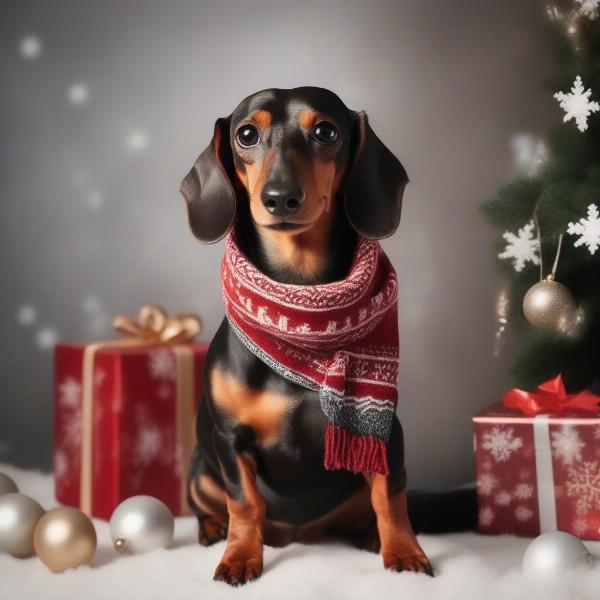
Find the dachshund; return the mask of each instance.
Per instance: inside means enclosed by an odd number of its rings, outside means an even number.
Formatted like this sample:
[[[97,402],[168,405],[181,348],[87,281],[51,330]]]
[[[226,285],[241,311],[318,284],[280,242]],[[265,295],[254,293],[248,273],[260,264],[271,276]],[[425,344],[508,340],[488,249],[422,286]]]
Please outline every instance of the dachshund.
[[[263,545],[283,546],[292,542],[311,543],[322,539],[339,538],[382,555],[384,567],[395,571],[414,571],[433,575],[432,566],[417,540],[408,515],[402,427],[395,416],[387,449],[389,475],[323,469],[325,419],[317,393],[281,376],[247,349],[225,317],[210,345],[204,366],[204,394],[196,419],[197,443],[189,473],[189,502],[199,521],[199,544],[210,545],[226,538],[225,552],[213,578],[236,586],[257,579],[263,571]],[[233,227],[240,249],[263,274],[278,282],[307,286],[343,280],[350,268],[359,236],[377,240],[391,236],[399,225],[403,193],[408,180],[404,167],[374,132],[365,113],[351,111],[334,92],[315,86],[289,89],[267,89],[246,97],[228,117],[216,119],[213,138],[182,182],[180,190],[186,201],[190,230],[202,243],[215,243]],[[421,514],[430,531],[449,529],[436,508],[425,500]],[[457,509],[452,516],[459,529],[470,527]],[[445,497],[446,512],[461,504],[463,499]]]

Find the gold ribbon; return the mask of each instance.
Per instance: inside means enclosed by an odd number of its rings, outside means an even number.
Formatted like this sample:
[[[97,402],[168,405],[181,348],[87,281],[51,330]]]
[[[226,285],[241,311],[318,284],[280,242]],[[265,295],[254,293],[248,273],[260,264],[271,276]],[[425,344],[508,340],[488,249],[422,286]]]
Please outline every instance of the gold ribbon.
[[[119,314],[113,321],[113,327],[119,332],[128,336],[124,339],[99,341],[86,346],[83,355],[82,388],[82,434],[80,488],[80,509],[90,517],[92,512],[93,446],[93,423],[94,363],[96,352],[102,349],[147,346],[161,344],[172,345],[176,357],[177,391],[176,422],[177,440],[180,445],[177,457],[179,461],[181,480],[180,485],[181,513],[187,512],[186,471],[193,450],[194,438],[193,428],[194,418],[194,383],[193,352],[189,343],[202,331],[202,321],[198,316],[190,313],[170,316],[161,308],[155,305],[147,304],[142,307],[136,320]]]

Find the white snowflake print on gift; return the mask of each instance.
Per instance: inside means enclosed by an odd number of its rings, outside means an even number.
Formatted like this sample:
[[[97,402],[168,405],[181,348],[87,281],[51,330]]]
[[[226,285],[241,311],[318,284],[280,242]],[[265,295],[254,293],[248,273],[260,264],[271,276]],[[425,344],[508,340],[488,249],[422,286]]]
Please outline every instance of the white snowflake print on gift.
[[[161,450],[163,443],[163,437],[162,432],[158,426],[149,424],[145,424],[139,428],[134,447],[134,463],[141,466],[147,466],[156,460]]]
[[[582,538],[586,534],[588,527],[588,522],[582,518],[578,518],[574,520],[572,527],[572,532],[578,537]]]
[[[553,455],[561,461],[564,466],[569,466],[576,462],[580,462],[582,459],[581,450],[585,448],[585,444],[582,440],[576,428],[572,425],[564,425],[557,431],[551,432],[551,445]]]
[[[150,374],[153,379],[165,379],[175,381],[176,379],[176,363],[175,354],[168,348],[161,348],[163,347],[152,350],[148,355],[148,366]]]
[[[80,406],[82,387],[80,383],[73,377],[66,377],[59,386],[59,401],[60,405],[66,408],[74,409]]]
[[[486,450],[488,450],[496,462],[506,462],[514,452],[521,448],[523,444],[521,437],[515,437],[513,428],[509,427],[493,426],[491,430],[484,433],[482,447]]]
[[[480,525],[486,527],[491,526],[494,520],[495,516],[494,510],[490,506],[485,506],[480,509],[478,516]]]
[[[589,89],[585,90],[580,76],[578,74],[569,93],[565,93],[561,91],[554,94],[554,98],[559,101],[561,107],[565,112],[562,122],[567,122],[574,119],[580,132],[586,131],[588,127],[588,118],[591,114],[600,110],[600,105],[598,102],[589,100],[593,90]]]
[[[504,490],[496,494],[494,498],[494,502],[499,506],[503,506],[504,507],[509,505],[512,501],[512,494],[509,492]]]
[[[531,519],[533,515],[533,511],[529,508],[525,506],[521,505],[516,507],[515,512],[515,518],[520,522],[525,522]]]
[[[507,244],[505,250],[497,256],[501,259],[513,259],[513,266],[516,272],[521,272],[528,261],[535,265],[539,265],[539,242],[534,233],[535,226],[532,220],[523,227],[519,229],[517,235],[508,231],[503,232],[503,237]]]
[[[486,496],[491,495],[493,491],[497,486],[498,480],[490,473],[483,473],[478,477],[477,484],[477,488],[480,494]]]
[[[595,204],[590,204],[587,209],[587,218],[582,218],[576,223],[571,222],[568,224],[567,233],[571,235],[577,235],[581,236],[573,243],[574,247],[578,247],[582,245],[586,246],[590,254],[594,255],[600,244],[600,216],[598,208]]]
[[[589,462],[584,462],[579,466],[569,469],[569,478],[567,481],[567,496],[576,498],[576,509],[579,514],[584,514],[594,510],[600,510],[600,476],[599,463],[594,460]]]
[[[518,483],[513,492],[513,496],[517,499],[523,500],[531,498],[533,495],[534,489],[532,485],[527,483]]]

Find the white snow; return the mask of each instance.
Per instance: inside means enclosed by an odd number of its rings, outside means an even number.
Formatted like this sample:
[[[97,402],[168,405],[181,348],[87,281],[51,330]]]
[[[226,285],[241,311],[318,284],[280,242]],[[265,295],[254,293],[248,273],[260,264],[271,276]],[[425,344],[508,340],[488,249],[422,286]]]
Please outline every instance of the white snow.
[[[554,98],[558,100],[561,108],[565,111],[563,122],[567,122],[574,118],[579,132],[584,132],[588,127],[588,118],[591,114],[600,110],[600,104],[595,101],[590,101],[592,90],[590,89],[585,90],[580,76],[578,75],[575,80],[570,92],[566,93],[561,91],[554,94]]]
[[[530,262],[535,265],[539,265],[539,243],[537,238],[534,234],[535,224],[531,221],[523,227],[519,229],[517,235],[508,231],[503,232],[503,237],[507,243],[505,250],[497,256],[502,259],[513,259],[513,266],[516,272],[521,272],[526,263]]]
[[[531,539],[508,536],[484,536],[472,533],[418,537],[432,562],[438,576],[433,578],[411,573],[394,573],[383,569],[380,556],[353,548],[347,544],[292,545],[279,549],[265,547],[264,574],[258,581],[239,588],[232,588],[223,583],[212,581],[212,576],[226,545],[223,541],[207,549],[196,543],[196,523],[193,517],[176,518],[173,547],[138,556],[121,555],[112,549],[107,521],[94,519],[99,545],[91,565],[54,575],[36,557],[24,560],[0,554],[1,597],[13,600],[30,600],[36,598],[47,600],[163,600],[170,598],[181,600],[338,600],[362,600],[369,598],[392,600],[590,600],[597,597],[600,563],[587,573],[563,574],[563,581],[553,584],[551,589],[525,579],[521,573],[520,560]],[[0,470],[12,477],[23,492],[37,499],[47,509],[55,506],[50,475],[0,465]],[[586,542],[588,549],[598,555],[600,551],[600,542]]]
[[[598,207],[594,204],[590,204],[587,209],[587,218],[582,218],[576,223],[571,222],[568,224],[567,233],[573,235],[581,236],[574,242],[574,246],[578,247],[585,244],[592,255],[594,255],[600,244],[600,221]]]

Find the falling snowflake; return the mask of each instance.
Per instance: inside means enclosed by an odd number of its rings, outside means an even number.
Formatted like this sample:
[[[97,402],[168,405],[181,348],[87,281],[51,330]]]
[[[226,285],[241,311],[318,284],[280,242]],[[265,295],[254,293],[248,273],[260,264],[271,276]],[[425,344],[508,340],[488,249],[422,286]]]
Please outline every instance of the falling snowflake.
[[[146,150],[149,144],[149,139],[147,133],[140,129],[129,131],[126,140],[126,146],[128,150],[132,153],[140,153]]]
[[[17,315],[17,320],[20,324],[24,326],[28,326],[34,324],[37,318],[37,309],[31,304],[24,304],[18,308]]]
[[[517,171],[522,174],[532,177],[538,174],[540,169],[546,161],[548,156],[548,151],[545,143],[531,134],[521,133],[514,136],[510,141],[514,161]]]
[[[75,106],[82,106],[86,104],[89,100],[90,94],[88,86],[84,83],[74,83],[68,88],[67,93],[67,97],[70,103]]]
[[[103,207],[104,203],[104,196],[102,192],[98,190],[94,189],[87,194],[86,203],[88,207],[92,210],[99,210]]]
[[[598,462],[595,461],[585,462],[580,466],[569,469],[569,478],[567,482],[567,496],[577,498],[576,504],[577,512],[580,514],[588,513],[592,510],[600,510],[600,474]]]
[[[174,353],[169,348],[157,348],[149,353],[148,362],[148,367],[152,378],[157,379],[168,379],[166,380],[176,381],[176,361]]]
[[[577,537],[582,538],[586,534],[588,527],[588,522],[583,518],[578,518],[574,520],[572,527],[572,531]]]
[[[134,453],[134,462],[139,465],[146,466],[152,463],[160,453],[163,445],[163,439],[161,429],[154,425],[146,425],[139,429],[135,444]]]
[[[37,59],[41,55],[43,47],[41,40],[37,36],[33,35],[27,35],[20,40],[19,46],[19,50],[22,58],[29,60],[33,60]]]
[[[514,428],[503,428],[499,426],[495,426],[488,432],[484,433],[482,447],[490,452],[497,462],[504,462],[508,460],[512,453],[522,447],[522,438],[518,437],[514,437]]]
[[[489,527],[492,523],[495,517],[495,514],[492,508],[488,506],[484,506],[486,507],[481,508],[479,512],[479,524],[485,527]]]
[[[587,219],[582,218],[576,223],[570,222],[568,225],[567,233],[573,235],[573,234],[581,236],[574,242],[575,248],[585,244],[592,255],[594,255],[600,244],[600,221],[598,207],[594,204],[590,204],[587,209]]]
[[[40,329],[36,335],[36,343],[39,349],[46,350],[52,349],[57,342],[59,337],[59,335],[56,329],[52,327],[44,327]]]
[[[503,232],[503,237],[507,243],[505,250],[497,256],[501,259],[514,259],[513,265],[516,272],[520,272],[524,267],[526,262],[530,262],[535,265],[539,265],[539,241],[533,234],[535,226],[532,220],[523,227],[519,229],[517,235],[507,231]]]
[[[553,431],[551,434],[552,440],[551,445],[554,456],[560,459],[565,466],[569,466],[576,462],[582,461],[581,451],[586,445],[581,439],[577,430],[573,425],[562,425],[559,431]]]
[[[59,385],[59,403],[66,408],[76,408],[80,405],[82,386],[74,377],[68,377]]]
[[[600,5],[600,0],[575,0],[580,4],[578,11],[580,15],[588,18],[591,20],[595,20],[598,16],[598,12]]]
[[[581,78],[578,74],[575,80],[570,93],[558,92],[554,94],[554,98],[558,100],[561,108],[566,112],[562,122],[567,122],[574,118],[580,132],[584,132],[588,127],[587,119],[591,114],[600,110],[600,105],[598,102],[589,100],[592,92],[592,89],[584,90]]]
[[[519,483],[515,488],[513,494],[516,499],[524,500],[532,497],[534,490],[532,484],[523,483]]]
[[[502,491],[497,494],[496,494],[494,498],[494,502],[499,506],[507,506],[511,503],[512,499],[512,495],[507,491]]]
[[[533,511],[529,508],[521,505],[516,507],[515,512],[515,518],[521,522],[525,522],[531,519],[533,515]]]
[[[491,495],[493,491],[497,485],[497,480],[492,474],[488,473],[484,473],[479,476],[477,482],[477,488],[481,495],[487,496]]]

